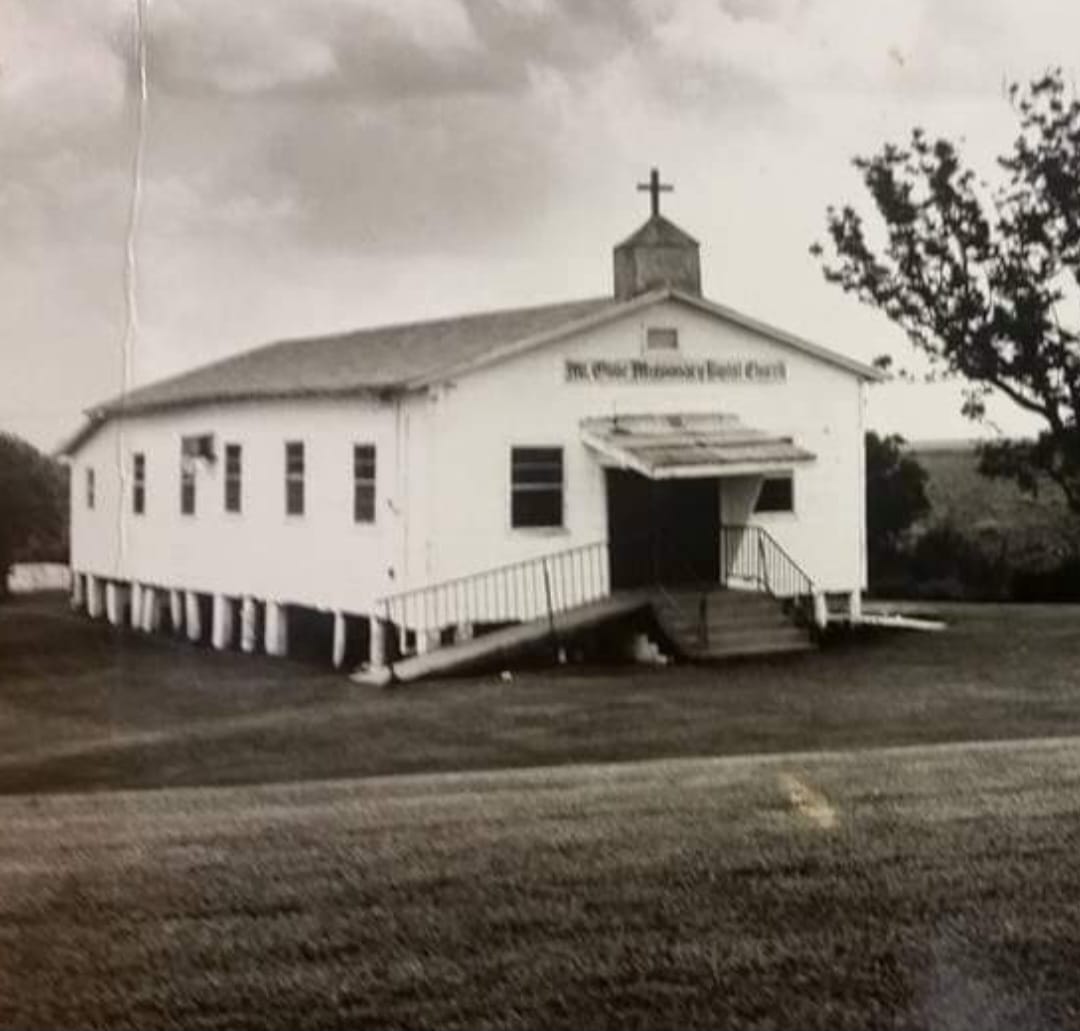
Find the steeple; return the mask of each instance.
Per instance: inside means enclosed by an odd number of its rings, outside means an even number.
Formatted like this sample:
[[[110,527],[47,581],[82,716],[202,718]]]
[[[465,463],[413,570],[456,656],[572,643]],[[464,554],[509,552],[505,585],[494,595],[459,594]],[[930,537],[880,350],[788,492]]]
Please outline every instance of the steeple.
[[[670,286],[693,295],[701,296],[699,243],[660,214],[660,193],[673,191],[673,186],[661,182],[658,170],[653,168],[648,183],[638,184],[638,189],[650,192],[651,210],[650,218],[632,235],[614,248],[614,286],[616,299],[624,300],[663,286]]]

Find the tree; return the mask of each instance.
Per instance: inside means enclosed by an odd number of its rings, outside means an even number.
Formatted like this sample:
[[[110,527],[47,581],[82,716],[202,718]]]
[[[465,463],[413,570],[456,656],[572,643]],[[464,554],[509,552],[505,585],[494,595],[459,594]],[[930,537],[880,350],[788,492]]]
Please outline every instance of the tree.
[[[925,488],[928,477],[926,471],[914,456],[903,453],[904,439],[898,435],[881,437],[870,431],[866,436],[866,491],[868,551],[871,564],[876,568],[899,555],[903,533],[930,510]]]
[[[28,443],[13,435],[0,432],[0,601],[7,597],[9,572],[14,562],[21,558],[59,557],[66,547],[67,505],[67,477],[63,468]]]
[[[1072,512],[1080,516],[1080,324],[1065,317],[1070,307],[1075,317],[1080,290],[1080,101],[1066,87],[1061,70],[1054,70],[1024,88],[1012,84],[1007,95],[1019,119],[1020,131],[1011,151],[998,159],[1003,180],[993,189],[964,166],[956,146],[944,138],[931,141],[921,129],[915,129],[906,148],[888,143],[876,156],[854,159],[885,230],[881,245],[875,246],[860,215],[851,206],[827,209],[827,227],[836,261],[823,263],[826,278],[884,312],[930,360],[932,369],[966,379],[963,413],[977,422],[986,418],[985,400],[995,390],[1040,419],[1041,429],[1036,440],[987,443],[980,448],[980,472],[1011,479],[1033,494],[1044,476],[1060,487]],[[822,258],[825,249],[816,243],[811,252]]]

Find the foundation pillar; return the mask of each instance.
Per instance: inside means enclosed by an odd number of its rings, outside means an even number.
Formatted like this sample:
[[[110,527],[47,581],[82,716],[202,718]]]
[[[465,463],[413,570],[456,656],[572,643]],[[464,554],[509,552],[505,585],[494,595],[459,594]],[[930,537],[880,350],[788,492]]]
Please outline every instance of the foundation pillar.
[[[256,647],[256,604],[254,598],[249,596],[243,598],[241,604],[241,648],[244,653],[252,653]]]
[[[142,593],[142,606],[141,629],[147,633],[155,633],[160,629],[161,619],[161,591],[155,588],[144,587]]]
[[[99,618],[102,612],[102,587],[100,579],[93,575],[88,574],[86,578],[87,612],[91,618]]]
[[[853,590],[848,597],[848,614],[851,622],[858,622],[862,617],[862,598],[860,590]]]
[[[376,616],[370,616],[369,621],[369,658],[368,665],[374,669],[384,668],[386,664],[386,624]]]
[[[828,615],[827,600],[824,592],[816,591],[813,595],[813,603],[814,623],[820,629],[825,629],[828,623]]]
[[[474,636],[474,624],[470,621],[466,621],[455,625],[454,630],[454,643],[460,643],[472,640]]]
[[[126,586],[110,581],[106,584],[105,604],[108,621],[115,626],[121,626],[124,621],[124,607],[128,597],[128,592]]]
[[[144,588],[140,583],[133,581],[130,588],[130,610],[128,614],[128,618],[132,629],[142,629],[142,605]]]
[[[184,625],[184,603],[183,592],[176,590],[170,590],[169,595],[170,617],[173,633],[180,633]]]
[[[333,636],[332,659],[334,668],[340,668],[344,661],[347,639],[345,615],[339,611],[335,611],[333,617]]]
[[[201,616],[197,593],[189,591],[185,593],[185,621],[187,632],[187,636],[190,641],[197,642],[201,636]]]
[[[85,605],[85,580],[82,574],[72,571],[71,576],[71,598],[70,602],[72,609],[79,610]]]
[[[288,643],[287,613],[284,605],[270,601],[266,603],[265,632],[265,646],[267,654],[276,657],[283,657],[287,655]]]
[[[222,594],[215,594],[213,600],[213,612],[212,643],[215,650],[223,650],[227,648],[232,638],[233,626],[233,608],[231,599]]]

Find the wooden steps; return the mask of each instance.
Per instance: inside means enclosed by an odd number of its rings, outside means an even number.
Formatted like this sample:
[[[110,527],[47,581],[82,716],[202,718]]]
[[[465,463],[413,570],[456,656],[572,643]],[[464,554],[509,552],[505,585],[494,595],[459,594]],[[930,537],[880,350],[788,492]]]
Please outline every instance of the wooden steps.
[[[771,596],[752,592],[719,589],[714,586],[696,589],[684,588],[659,590],[652,599],[658,624],[681,656],[696,660],[708,660],[809,651],[814,647],[809,632],[798,626],[784,610],[782,604]]]

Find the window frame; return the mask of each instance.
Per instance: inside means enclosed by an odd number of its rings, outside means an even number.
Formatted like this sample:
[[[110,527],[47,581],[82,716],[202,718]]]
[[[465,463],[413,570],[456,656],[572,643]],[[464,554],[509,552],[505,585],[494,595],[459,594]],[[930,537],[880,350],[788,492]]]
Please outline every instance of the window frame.
[[[195,516],[197,508],[197,494],[194,459],[191,455],[187,454],[182,447],[180,463],[179,499],[180,503],[180,515],[185,516]]]
[[[377,519],[377,490],[378,468],[377,445],[372,442],[354,443],[352,451],[353,459],[353,523],[359,525],[373,525]],[[361,452],[370,452],[370,475],[361,477],[360,472]],[[362,517],[360,505],[361,491],[366,495],[370,494],[370,505],[366,506]]]
[[[242,444],[235,442],[225,442],[223,446],[223,508],[226,513],[238,515],[243,513],[243,451]],[[231,460],[235,456],[235,468],[232,467]]]
[[[645,328],[644,350],[645,354],[671,354],[680,352],[679,329],[674,326],[653,325]],[[674,342],[670,345],[656,345],[651,342],[654,336],[670,334],[670,338]]]
[[[289,518],[303,518],[306,513],[306,451],[305,442],[301,440],[284,441],[284,463],[285,515]],[[299,459],[298,468],[293,467],[292,461],[297,455]]]
[[[777,517],[791,516],[796,514],[796,480],[794,472],[788,472],[763,476],[754,505],[753,512],[754,516]],[[758,509],[766,484],[770,482],[782,482],[786,481],[789,486],[790,498],[790,506],[786,508],[778,508]]]
[[[508,504],[508,524],[511,531],[530,533],[564,533],[568,531],[567,518],[566,475],[566,450],[563,444],[511,444],[509,451]],[[553,452],[558,454],[559,478],[558,483],[552,482],[515,483],[515,457],[521,452]],[[515,497],[520,494],[551,492],[558,492],[559,508],[559,521],[555,523],[518,523],[515,518]]]
[[[133,515],[145,516],[146,506],[146,457],[145,452],[132,452],[132,493],[131,498]]]

